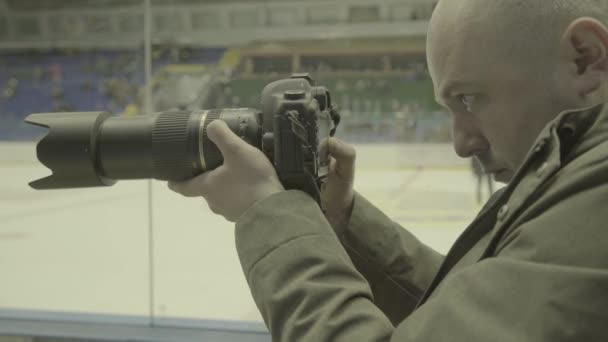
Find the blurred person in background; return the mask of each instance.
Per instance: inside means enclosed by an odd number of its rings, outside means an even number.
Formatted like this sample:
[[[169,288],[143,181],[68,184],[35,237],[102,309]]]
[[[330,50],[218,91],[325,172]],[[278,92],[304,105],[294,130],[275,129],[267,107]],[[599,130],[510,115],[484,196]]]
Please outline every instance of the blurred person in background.
[[[509,185],[496,192],[445,256],[426,246],[354,191],[355,149],[333,138],[328,141],[332,158],[328,180],[322,194],[325,212],[306,193],[284,190],[271,163],[262,152],[243,142],[220,120],[208,125],[208,134],[223,153],[224,165],[188,181],[168,184],[171,189],[186,196],[203,196],[212,211],[236,223],[236,246],[252,295],[275,341],[608,341],[608,228],[608,56],[608,0],[468,0],[439,2],[430,22],[427,43],[427,57],[437,100],[451,112],[454,150],[462,158],[476,157],[495,180]]]

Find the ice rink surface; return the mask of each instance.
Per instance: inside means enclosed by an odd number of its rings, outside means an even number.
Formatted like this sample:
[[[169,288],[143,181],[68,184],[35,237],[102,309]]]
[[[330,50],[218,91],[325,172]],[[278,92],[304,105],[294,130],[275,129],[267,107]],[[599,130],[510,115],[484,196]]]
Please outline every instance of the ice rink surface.
[[[130,319],[146,319],[153,315],[156,319],[177,320],[261,321],[242,273],[234,245],[233,225],[211,213],[202,199],[183,198],[169,191],[163,181],[122,181],[109,188],[49,191],[36,191],[29,188],[27,182],[48,174],[48,170],[36,162],[33,144],[0,146],[0,272],[0,315],[33,315],[37,312],[64,314],[76,313],[81,317],[115,317],[119,320]],[[465,162],[453,162],[437,166],[403,162],[428,158],[428,153],[406,151],[400,146],[364,146],[357,146],[358,158],[356,189],[392,218],[412,232],[425,243],[444,253],[479,210],[474,194],[475,182]],[[449,149],[440,148],[438,159],[452,159]]]

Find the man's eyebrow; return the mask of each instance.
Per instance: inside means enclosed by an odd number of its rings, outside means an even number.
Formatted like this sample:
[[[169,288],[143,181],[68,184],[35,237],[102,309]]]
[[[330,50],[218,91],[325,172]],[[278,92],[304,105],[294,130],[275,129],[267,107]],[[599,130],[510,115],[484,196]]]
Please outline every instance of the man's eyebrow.
[[[436,96],[436,102],[441,103],[440,101],[453,97],[456,90],[464,88],[469,88],[475,85],[473,82],[462,80],[451,80],[444,83],[439,90],[438,94]]]

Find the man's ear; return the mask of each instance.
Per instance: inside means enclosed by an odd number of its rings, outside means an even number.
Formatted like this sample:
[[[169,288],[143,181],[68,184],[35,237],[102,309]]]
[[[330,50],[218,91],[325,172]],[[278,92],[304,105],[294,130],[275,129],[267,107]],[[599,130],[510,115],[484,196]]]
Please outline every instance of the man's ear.
[[[579,96],[586,97],[601,88],[608,77],[608,28],[596,19],[590,18],[579,18],[572,22],[565,31],[562,38],[562,46],[567,52],[569,60],[576,69],[576,88]]]

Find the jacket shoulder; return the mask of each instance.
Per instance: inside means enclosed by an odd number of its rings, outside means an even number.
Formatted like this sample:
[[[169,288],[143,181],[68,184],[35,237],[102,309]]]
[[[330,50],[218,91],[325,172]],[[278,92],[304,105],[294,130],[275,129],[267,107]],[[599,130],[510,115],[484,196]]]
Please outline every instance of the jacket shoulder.
[[[530,261],[547,262],[572,266],[608,268],[608,230],[605,225],[608,220],[608,140],[583,154],[563,167],[534,194],[522,208],[522,212],[512,224],[510,230],[500,243],[498,252],[514,253]]]

